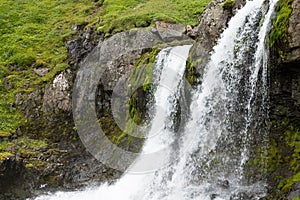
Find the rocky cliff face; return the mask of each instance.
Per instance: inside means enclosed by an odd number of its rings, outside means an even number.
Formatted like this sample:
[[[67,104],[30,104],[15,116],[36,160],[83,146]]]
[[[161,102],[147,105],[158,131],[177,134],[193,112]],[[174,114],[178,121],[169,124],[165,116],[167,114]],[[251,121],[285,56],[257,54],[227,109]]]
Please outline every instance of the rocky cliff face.
[[[274,35],[279,36],[278,40],[270,49],[270,114],[270,119],[269,146],[267,159],[268,165],[267,175],[269,187],[269,195],[266,199],[292,199],[300,196],[300,180],[299,176],[300,168],[299,144],[300,138],[300,94],[300,62],[299,58],[300,54],[299,50],[300,42],[300,11],[299,0],[291,0],[289,1],[279,1],[278,5],[276,9],[277,15],[273,21],[274,26],[282,26],[284,23],[285,32],[282,28],[278,29],[286,34],[281,35],[277,33]],[[232,16],[235,8],[239,7],[244,5],[245,1],[235,1],[235,4],[226,6],[223,1],[213,1],[203,14],[197,29],[197,42],[193,47],[187,64],[186,77],[191,84],[199,84],[197,80],[201,82],[201,75],[207,61],[209,53],[212,49],[221,33]],[[287,9],[292,9],[289,14],[285,13]],[[272,32],[279,30],[274,28],[269,35],[272,36]],[[285,25],[284,16],[288,22]]]
[[[79,68],[83,71],[89,68],[90,63],[94,64],[101,60],[102,64],[96,67],[105,69],[99,82],[95,83],[97,87],[96,92],[96,103],[97,115],[100,124],[107,134],[111,141],[125,149],[136,152],[138,151],[142,143],[138,141],[129,142],[130,138],[123,134],[122,130],[118,128],[113,119],[111,111],[111,98],[113,89],[122,77],[132,69],[139,62],[148,62],[153,59],[160,49],[171,45],[187,43],[191,44],[192,40],[186,36],[186,28],[182,25],[157,22],[155,28],[130,31],[119,33],[104,40],[101,35],[97,35],[90,29],[79,28],[80,37],[66,43],[69,53],[69,63],[71,67],[55,77],[53,81],[29,94],[25,101],[20,94],[16,99],[15,103],[27,117],[27,125],[20,128],[17,135],[29,137],[33,142],[46,139],[47,144],[27,146],[20,142],[26,151],[20,153],[17,147],[10,150],[16,154],[0,162],[0,199],[22,199],[35,194],[35,191],[45,191],[61,189],[74,189],[95,183],[107,182],[113,181],[121,175],[119,171],[111,169],[95,159],[82,143],[78,135],[76,126],[73,121],[72,104],[72,95],[76,96],[73,90],[74,81]],[[156,46],[155,51],[151,49]],[[86,93],[86,97],[91,96]]]
[[[71,67],[65,71],[57,75],[52,82],[38,88],[25,98],[18,94],[15,103],[27,118],[27,124],[19,129],[12,141],[17,144],[9,150],[16,155],[0,161],[0,199],[23,199],[34,194],[34,191],[38,191],[57,189],[73,189],[84,186],[95,181],[108,181],[118,177],[121,173],[107,168],[88,153],[78,137],[72,115],[72,104],[71,100],[73,81],[79,64],[86,54],[91,51],[101,38],[101,35],[96,36],[94,32],[89,29],[83,29],[83,26],[79,29],[79,37],[66,43],[70,54],[69,63]],[[24,137],[29,138],[25,141],[19,141],[18,137]],[[41,145],[39,141],[48,141]]]
[[[32,92],[25,101],[21,96],[17,96],[16,104],[26,115],[28,119],[27,126],[21,127],[15,134],[20,135],[26,135],[34,139],[46,138],[50,143],[36,147],[27,146],[20,142],[27,151],[18,153],[18,149],[12,149],[17,155],[0,162],[0,199],[22,199],[33,191],[42,189],[49,190],[54,188],[67,189],[74,189],[93,182],[111,181],[120,176],[121,172],[110,169],[99,162],[88,152],[81,142],[77,133],[72,114],[72,90],[77,70],[84,62],[87,55],[91,56],[96,55],[95,60],[99,60],[97,53],[101,49],[106,51],[107,67],[102,80],[97,86],[96,108],[98,113],[99,123],[106,127],[108,133],[119,139],[115,141],[118,145],[124,146],[128,141],[128,137],[123,137],[122,133],[112,121],[112,114],[109,110],[112,90],[121,77],[129,71],[139,62],[147,62],[158,53],[152,50],[154,45],[163,47],[171,45],[170,41],[186,39],[186,34],[197,40],[193,47],[188,61],[186,75],[188,81],[192,84],[196,84],[208,59],[209,54],[227,23],[234,14],[236,8],[243,6],[246,1],[242,0],[229,1],[221,0],[214,0],[200,18],[199,26],[195,28],[169,24],[161,22],[156,23],[156,28],[117,34],[105,40],[99,35],[89,29],[83,31],[83,27],[79,27],[82,35],[76,39],[66,43],[70,56],[69,60],[70,68],[56,77],[53,82]],[[269,180],[271,199],[277,198],[275,193],[280,192],[275,189],[280,182],[299,173],[300,167],[299,145],[300,137],[300,27],[300,0],[289,0],[289,4],[292,8],[287,29],[287,45],[282,49],[279,43],[271,48],[270,89],[270,135]],[[281,188],[286,198],[291,199],[299,194],[300,185],[286,181],[282,183]],[[143,44],[138,48],[126,47],[126,49],[119,48],[118,44],[128,42],[130,33],[134,40],[134,44]],[[130,150],[138,151],[137,146],[133,145]],[[278,51],[284,49],[284,54]],[[125,51],[124,56],[118,56]],[[32,151],[38,154],[27,153]],[[288,183],[292,187],[287,187]]]
[[[277,7],[278,17],[274,21],[275,25],[283,9],[292,9],[288,19],[288,25],[285,30],[280,31],[286,31],[286,35],[279,41],[274,44],[270,50],[270,61],[271,65],[270,70],[270,141],[268,168],[269,168],[269,177],[270,193],[274,195],[271,199],[292,199],[300,196],[300,180],[299,176],[300,168],[300,156],[299,154],[300,136],[300,58],[300,1],[299,0],[288,1],[285,6]],[[284,1],[279,1],[279,5]],[[275,26],[272,31],[276,30]],[[287,41],[285,43],[281,41]]]
[[[290,63],[295,63],[294,67],[297,69],[294,70],[299,71],[300,53],[300,1],[298,0],[293,0],[291,6],[292,12],[289,18],[288,35],[288,43],[287,56],[285,60],[283,61]],[[297,68],[297,63],[298,63],[298,67]]]
[[[198,81],[202,82],[201,81],[201,75],[206,64],[209,58],[210,53],[215,45],[220,35],[223,31],[230,19],[234,14],[238,8],[242,7],[246,2],[245,0],[228,1],[222,0],[215,0],[210,3],[207,8],[202,15],[199,21],[199,25],[195,29],[197,34],[196,40],[196,44],[192,48],[188,60],[186,75],[187,80],[192,84],[199,84]]]

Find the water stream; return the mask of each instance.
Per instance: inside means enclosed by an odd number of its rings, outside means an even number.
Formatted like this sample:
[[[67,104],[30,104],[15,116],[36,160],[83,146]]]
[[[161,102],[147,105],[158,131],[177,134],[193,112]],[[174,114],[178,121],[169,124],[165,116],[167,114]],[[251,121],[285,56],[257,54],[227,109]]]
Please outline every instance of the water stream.
[[[104,184],[98,187],[87,188],[83,191],[67,192],[61,192],[40,196],[35,200],[80,200],[85,199],[94,200],[99,199],[110,200],[226,200],[259,199],[265,195],[265,182],[262,180],[248,181],[244,170],[251,153],[251,147],[258,140],[263,140],[265,136],[264,120],[267,116],[268,89],[267,84],[267,58],[268,53],[265,48],[266,36],[268,32],[273,11],[277,0],[270,0],[269,4],[265,4],[262,0],[247,1],[245,6],[239,10],[231,20],[219,39],[218,43],[215,47],[202,78],[202,83],[196,91],[192,92],[192,99],[189,114],[184,127],[177,135],[172,128],[174,124],[172,113],[176,111],[176,104],[184,85],[184,69],[190,46],[169,47],[161,51],[157,57],[154,72],[155,81],[157,85],[154,94],[155,104],[153,108],[153,116],[147,139],[142,150],[142,154],[158,151],[170,145],[176,141],[177,145],[173,152],[167,152],[162,159],[170,165],[160,168],[154,172],[135,175],[125,172],[123,176],[113,185]],[[130,168],[140,168],[145,164],[137,158]]]

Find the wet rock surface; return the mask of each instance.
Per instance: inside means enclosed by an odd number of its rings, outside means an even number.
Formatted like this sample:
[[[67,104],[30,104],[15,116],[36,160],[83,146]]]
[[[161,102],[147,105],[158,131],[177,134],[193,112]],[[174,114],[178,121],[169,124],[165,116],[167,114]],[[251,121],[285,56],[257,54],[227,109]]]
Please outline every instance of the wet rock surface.
[[[299,23],[300,25],[299,10],[300,0],[293,0],[292,5],[293,10],[289,19],[288,36],[288,46],[283,53],[287,55],[286,57],[279,56],[277,47],[271,49],[270,54],[270,118],[271,124],[269,138],[271,142],[271,149],[279,150],[278,155],[285,159],[283,163],[275,157],[271,158],[276,161],[271,161],[269,165],[270,170],[268,174],[269,193],[272,199],[292,199],[299,190],[297,186],[299,183],[290,188],[289,191],[282,191],[278,186],[279,183],[296,174],[299,169],[293,167],[292,160],[298,155],[294,147],[289,145],[287,141],[290,133],[294,138],[298,134],[295,130],[300,130],[300,62],[299,58],[300,54],[300,38]],[[280,176],[282,178],[275,178]]]
[[[186,73],[193,79],[199,79],[203,73],[203,70],[208,61],[210,57],[210,53],[215,45],[216,45],[217,41],[227,24],[238,8],[242,7],[246,2],[245,0],[238,0],[234,1],[234,5],[230,8],[226,8],[223,6],[225,2],[224,0],[214,0],[209,4],[207,8],[203,13],[199,21],[199,25],[194,29],[197,30],[196,39],[196,44],[192,48],[188,60],[190,67],[187,68]],[[191,84],[199,84],[199,83],[191,81]]]
[[[22,94],[17,94],[15,104],[20,108],[27,118],[27,124],[21,128],[16,134],[16,136],[25,136],[31,139],[42,140],[47,141],[47,145],[42,148],[37,147],[33,149],[23,146],[27,153],[34,150],[35,154],[28,153],[18,154],[16,149],[16,155],[8,161],[0,161],[0,199],[21,199],[48,191],[67,190],[71,190],[93,184],[104,182],[111,182],[118,178],[122,174],[120,171],[112,169],[104,165],[92,156],[83,145],[79,137],[73,120],[72,111],[72,90],[77,71],[82,66],[87,69],[92,65],[98,64],[100,54],[102,55],[101,62],[105,65],[99,65],[98,67],[105,69],[102,76],[98,80],[98,100],[102,106],[96,108],[100,114],[98,117],[112,117],[109,113],[112,91],[122,76],[129,72],[135,63],[145,52],[149,52],[154,45],[167,44],[163,46],[173,45],[166,42],[189,37],[184,35],[185,27],[181,25],[169,24],[163,24],[160,30],[153,28],[151,30],[145,29],[119,33],[105,40],[99,35],[89,29],[83,27],[79,27],[79,38],[66,42],[70,55],[69,61],[70,68],[56,75],[52,81],[44,86],[36,89],[25,98]],[[140,144],[133,141],[128,150],[135,151]],[[36,73],[41,76],[44,76],[47,70],[37,68]],[[110,126],[114,125],[109,121],[104,121],[108,130],[114,130]],[[128,141],[124,140],[121,144],[126,149],[128,145]],[[87,54],[90,60],[86,63]]]
[[[197,43],[195,46],[195,56],[204,57],[208,55],[208,54],[216,44],[217,41],[220,35],[223,31],[229,21],[234,14],[237,8],[242,7],[246,2],[245,0],[241,0],[235,1],[234,6],[230,10],[223,7],[225,0],[215,0],[210,3],[208,7],[204,12],[201,17],[198,27],[198,32],[199,34]]]
[[[250,195],[245,192],[241,192],[233,194],[230,198],[230,200],[253,200],[254,198]]]
[[[93,57],[95,62],[99,61],[99,51],[102,51],[105,65],[101,66],[105,69],[98,85],[97,98],[99,117],[106,117],[108,113],[112,91],[122,76],[131,70],[136,61],[140,58],[142,54],[150,50],[155,45],[178,39],[186,38],[185,34],[198,40],[192,49],[189,60],[197,70],[195,76],[201,76],[203,68],[213,47],[229,20],[235,14],[235,9],[245,4],[246,0],[235,0],[233,7],[223,7],[224,0],[214,0],[208,7],[201,17],[199,27],[186,27],[177,24],[157,23],[155,28],[136,31],[131,31],[117,34],[110,38],[104,40],[102,36],[83,26],[74,27],[78,32],[79,37],[66,43],[70,56],[69,61],[70,69],[60,74],[49,84],[32,92],[24,101],[22,94],[17,94],[15,105],[22,109],[28,120],[28,124],[16,132],[17,135],[27,135],[35,139],[46,138],[49,142],[48,147],[37,149],[38,154],[34,156],[19,155],[0,162],[0,199],[23,199],[34,194],[37,190],[40,192],[61,189],[75,189],[95,182],[112,181],[121,176],[121,172],[106,167],[92,156],[83,145],[76,131],[76,127],[73,121],[71,100],[73,83],[78,69],[84,63],[87,69],[91,63],[85,61],[86,56]],[[299,5],[299,0],[293,0],[293,9],[289,25],[289,48],[286,60],[281,61],[276,57],[271,57],[273,63],[270,69],[270,119],[279,121],[288,118],[294,126],[300,128],[300,79],[299,60],[300,56]],[[270,175],[288,177],[292,174],[286,170],[289,166],[283,165]],[[232,196],[231,199],[247,200],[252,198],[247,193],[239,193]],[[271,128],[271,138],[277,141],[285,133]],[[293,199],[299,192],[299,187],[296,184],[287,198]],[[47,69],[36,69],[35,71],[39,76],[43,76],[47,73]],[[275,188],[278,182],[269,177],[269,186]],[[32,161],[42,161],[41,165],[27,165]],[[225,181],[219,184],[225,188],[229,188],[229,184]],[[217,194],[212,194],[211,199],[218,198]],[[286,148],[285,155],[289,155],[290,149]],[[195,62],[201,57],[202,62]],[[4,86],[10,88],[9,84]]]

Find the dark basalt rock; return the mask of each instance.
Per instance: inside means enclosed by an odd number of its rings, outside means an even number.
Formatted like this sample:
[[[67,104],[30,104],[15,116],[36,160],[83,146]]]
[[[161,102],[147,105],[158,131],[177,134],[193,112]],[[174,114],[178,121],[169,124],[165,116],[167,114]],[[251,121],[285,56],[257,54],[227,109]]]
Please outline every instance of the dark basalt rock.
[[[282,54],[287,56],[280,56],[278,53],[280,47],[273,47],[270,51],[270,118],[271,124],[269,136],[270,141],[273,141],[272,148],[280,150],[279,156],[285,159],[283,162],[275,161],[276,167],[274,168],[274,164],[270,164],[273,169],[268,174],[269,194],[271,198],[281,199],[287,199],[288,196],[293,197],[295,193],[299,194],[299,190],[296,186],[291,187],[289,191],[281,191],[276,188],[280,182],[294,175],[297,172],[292,170],[291,160],[294,155],[294,149],[287,144],[287,132],[291,131],[291,127],[295,130],[300,130],[300,50],[300,0],[294,0],[291,5],[293,10],[289,19],[288,36],[287,34],[288,42],[287,46]],[[296,131],[293,131],[292,134],[296,134]]]
[[[32,184],[30,180],[28,180],[28,184],[24,185],[23,182],[27,181],[25,178],[24,174],[25,172],[25,168],[22,162],[23,161],[18,160],[15,158],[10,158],[0,162],[0,199],[17,199],[27,197],[29,196],[27,191],[30,189],[31,185]]]
[[[65,42],[65,44],[68,50],[69,54],[69,64],[74,68],[78,67],[78,65],[82,60],[99,42],[103,40],[103,35],[99,34],[95,31],[94,31],[93,27],[89,28],[86,27],[86,23],[81,25],[75,25],[71,28],[77,32],[78,37],[72,40]]]
[[[197,79],[201,79],[202,73],[203,75],[203,70],[208,61],[210,57],[210,53],[215,45],[218,39],[229,21],[236,11],[236,9],[241,7],[247,2],[244,0],[235,0],[234,7],[230,10],[224,9],[223,5],[226,0],[214,0],[209,4],[207,8],[203,13],[199,21],[199,25],[195,29],[197,30],[196,36],[196,43],[191,49],[188,60],[188,65],[186,70],[186,74],[194,80]],[[199,80],[190,82],[192,84],[199,84]],[[188,81],[190,81],[188,77]]]

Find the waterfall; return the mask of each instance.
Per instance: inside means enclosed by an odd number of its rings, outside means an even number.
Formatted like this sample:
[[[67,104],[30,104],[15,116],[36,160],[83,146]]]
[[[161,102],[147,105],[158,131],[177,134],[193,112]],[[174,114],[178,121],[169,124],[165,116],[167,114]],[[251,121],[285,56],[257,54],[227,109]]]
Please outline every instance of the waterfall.
[[[113,185],[104,184],[98,187],[87,188],[83,191],[69,192],[61,192],[37,197],[36,200],[62,200],[66,199],[75,200],[87,199],[92,200],[100,199],[108,200],[210,200],[259,199],[265,195],[265,184],[263,180],[248,181],[244,170],[251,153],[251,146],[265,137],[264,125],[263,121],[267,116],[267,53],[265,46],[267,33],[269,29],[271,17],[277,0],[271,0],[267,6],[262,0],[247,1],[245,6],[239,10],[231,20],[221,36],[211,55],[210,61],[204,71],[202,84],[193,92],[189,115],[186,120],[186,124],[179,134],[175,134],[172,128],[174,121],[170,114],[176,111],[176,100],[180,95],[180,89],[184,88],[184,67],[190,46],[181,46],[167,48],[161,51],[157,57],[154,72],[156,87],[154,94],[155,104],[153,108],[153,113],[151,125],[147,139],[142,150],[142,154],[158,151],[176,141],[176,153],[167,151],[157,162],[167,162],[168,166],[162,167],[153,173],[135,174],[126,173]],[[131,170],[145,165],[144,161],[137,158],[130,168]]]

